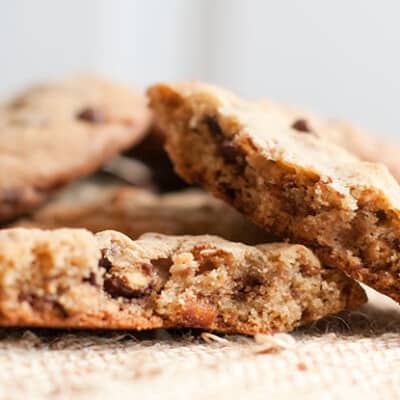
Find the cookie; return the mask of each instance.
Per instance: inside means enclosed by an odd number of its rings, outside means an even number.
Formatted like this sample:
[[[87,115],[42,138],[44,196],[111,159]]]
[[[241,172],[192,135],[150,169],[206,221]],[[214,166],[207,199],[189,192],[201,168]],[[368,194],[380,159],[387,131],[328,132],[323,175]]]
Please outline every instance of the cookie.
[[[154,232],[173,235],[191,235],[210,234],[217,235],[230,240],[253,244],[271,241],[271,236],[266,232],[249,221],[229,206],[198,189],[189,189],[179,192],[173,192],[161,195],[153,193],[148,190],[121,184],[98,182],[88,180],[73,184],[62,192],[51,202],[37,211],[29,218],[17,222],[16,226],[47,228],[51,229],[64,227],[75,228],[86,228],[91,231],[96,232],[109,229],[117,230],[134,239],[147,232]]]
[[[262,104],[244,101],[228,91],[200,83],[189,83],[173,85],[156,85],[149,90],[149,96],[159,122],[167,134],[167,149],[175,165],[176,170],[189,182],[197,183],[235,207],[253,221],[281,238],[306,245],[313,249],[324,264],[339,268],[352,277],[400,302],[400,188],[385,166],[362,161],[345,150],[320,137],[317,132],[302,129],[284,114]]]
[[[51,231],[19,228],[0,231],[0,326],[30,326],[74,328],[104,328],[143,329],[184,327],[249,334],[264,332],[288,331],[329,314],[361,305],[366,299],[361,287],[338,270],[322,267],[313,253],[301,245],[271,244],[252,247],[211,236],[167,236],[156,234],[147,234],[135,241],[116,231],[106,231],[94,234],[82,229],[63,229]]]
[[[396,179],[400,182],[400,163],[398,159],[398,154],[400,146],[396,143],[390,143],[377,135],[370,132],[356,125],[346,121],[330,119],[326,120],[313,113],[269,101],[261,101],[268,110],[274,108],[276,112],[282,113],[285,118],[291,118],[293,127],[300,131],[313,133],[344,148],[358,157],[362,160],[372,162],[385,164]]]
[[[0,106],[0,168],[2,172],[0,179],[0,221],[8,220],[28,211],[42,203],[56,190],[75,178],[86,175],[95,170],[115,154],[140,140],[146,132],[151,119],[144,96],[140,93],[108,81],[90,76],[78,76],[67,79],[35,86],[21,93]]]

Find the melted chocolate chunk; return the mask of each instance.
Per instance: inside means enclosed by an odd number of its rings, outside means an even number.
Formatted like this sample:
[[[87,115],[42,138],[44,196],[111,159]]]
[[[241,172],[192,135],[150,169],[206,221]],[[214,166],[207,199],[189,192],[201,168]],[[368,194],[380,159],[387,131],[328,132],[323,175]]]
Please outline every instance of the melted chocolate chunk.
[[[99,267],[102,267],[108,272],[112,267],[113,266],[109,259],[106,256],[106,249],[102,249],[101,252],[102,257],[100,258],[98,263]]]
[[[376,216],[379,222],[383,222],[387,221],[388,218],[386,214],[383,210],[379,210],[375,212],[375,216]]]
[[[92,108],[89,107],[84,109],[77,114],[77,118],[83,121],[95,124],[99,124],[105,122],[105,117],[104,113],[99,110]]]
[[[218,185],[218,189],[227,199],[229,201],[233,203],[236,197],[236,191],[235,189],[228,186],[228,184],[224,183],[219,183]]]
[[[46,294],[41,296],[34,294],[25,294],[23,295],[19,295],[18,298],[19,301],[25,301],[29,303],[34,310],[48,314],[53,313],[62,318],[68,318],[68,313],[63,306],[59,303],[57,301],[52,295]]]
[[[89,276],[89,277],[83,279],[83,282],[87,282],[94,286],[98,286],[96,279],[96,276],[92,271]]]
[[[118,297],[122,297],[130,299],[142,297],[145,294],[144,291],[135,290],[129,287],[121,278],[117,277],[109,277],[104,280],[104,290],[108,293],[114,298]]]
[[[204,121],[211,133],[215,135],[220,138],[222,137],[223,138],[224,137],[223,132],[217,120],[214,116],[208,116],[204,118]]]
[[[242,174],[245,168],[245,162],[244,155],[239,146],[233,141],[224,136],[223,132],[216,118],[211,116],[204,117],[204,121],[207,126],[209,130],[215,137],[218,144],[218,152],[220,156],[224,159],[224,161],[232,165],[235,169],[235,173]]]
[[[226,163],[230,164],[236,174],[241,174],[245,171],[246,164],[244,156],[242,153],[240,148],[233,142],[228,140],[225,140],[220,143],[219,148],[219,153]]]
[[[221,155],[227,162],[232,163],[236,162],[239,155],[240,155],[238,151],[237,146],[232,142],[228,140],[224,140],[221,144],[219,150]]]

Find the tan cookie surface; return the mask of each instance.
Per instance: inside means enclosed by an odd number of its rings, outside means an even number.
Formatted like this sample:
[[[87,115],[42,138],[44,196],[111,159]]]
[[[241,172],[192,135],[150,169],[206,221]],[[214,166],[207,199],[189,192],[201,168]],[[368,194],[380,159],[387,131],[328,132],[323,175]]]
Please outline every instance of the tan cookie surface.
[[[341,269],[351,276],[400,301],[400,190],[398,184],[383,165],[361,161],[345,150],[331,143],[316,132],[294,126],[293,116],[264,104],[246,101],[225,90],[196,82],[172,85],[162,84],[150,88],[149,95],[159,123],[167,135],[167,149],[179,173],[190,182],[199,184],[217,196],[223,198],[256,223],[285,239],[310,246],[325,264]]]
[[[361,287],[338,270],[322,267],[311,251],[300,245],[274,244],[251,246],[226,241],[214,236],[168,236],[148,233],[135,241],[116,231],[106,231],[94,234],[82,229],[45,230],[16,228],[0,231],[0,326],[24,326],[147,329],[163,327],[187,327],[250,334],[265,332],[287,331],[329,314],[361,305],[367,299]]]
[[[79,76],[32,87],[0,105],[0,168],[2,172],[0,178],[0,220],[7,220],[27,211],[44,201],[52,192],[77,177],[86,175],[95,170],[116,153],[138,141],[144,134],[150,122],[150,115],[142,94],[109,81],[91,76]]]
[[[164,194],[156,194],[147,190],[122,184],[104,183],[87,180],[72,185],[63,191],[52,201],[33,214],[31,218],[19,221],[14,225],[23,227],[56,228],[66,227],[75,228],[80,227],[95,232],[110,229],[117,230],[134,239],[147,232],[154,232],[173,235],[188,235],[210,234],[217,235],[230,240],[253,244],[262,243],[270,239],[270,235],[262,229],[247,220],[235,210],[221,201],[198,189],[188,189],[183,191]]]
[[[285,105],[279,104],[269,101],[264,100],[259,103],[264,104],[267,111],[273,109],[277,112],[282,114],[284,118],[292,119],[292,126],[299,131],[308,132],[334,143],[344,148],[364,161],[379,163],[386,165],[395,178],[400,182],[400,162],[398,156],[400,148],[400,144],[395,142],[391,143],[383,137],[368,131],[352,123],[346,121],[334,119],[325,119],[311,112]]]

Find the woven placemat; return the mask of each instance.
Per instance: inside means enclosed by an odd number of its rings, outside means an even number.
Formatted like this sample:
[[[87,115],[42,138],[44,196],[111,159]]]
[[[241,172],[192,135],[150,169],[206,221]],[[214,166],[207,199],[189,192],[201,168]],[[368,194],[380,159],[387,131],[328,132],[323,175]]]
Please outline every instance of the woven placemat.
[[[242,336],[218,336],[190,331],[157,331],[140,333],[122,332],[106,332],[0,329],[0,399],[30,399],[35,398],[58,399],[107,399],[111,398],[168,399],[230,399],[235,398],[302,399],[371,398],[400,399],[400,307],[383,297],[372,293],[370,303],[359,311],[328,318],[290,335],[262,336],[255,339]]]

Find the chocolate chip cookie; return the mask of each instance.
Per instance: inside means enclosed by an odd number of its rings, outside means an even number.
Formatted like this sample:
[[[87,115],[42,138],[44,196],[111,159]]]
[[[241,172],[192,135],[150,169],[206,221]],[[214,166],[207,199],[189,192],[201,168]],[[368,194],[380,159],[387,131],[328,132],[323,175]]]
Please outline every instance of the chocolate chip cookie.
[[[211,236],[170,236],[147,234],[135,241],[116,231],[107,231],[94,234],[82,229],[45,230],[16,228],[0,231],[0,326],[36,326],[45,327],[141,329],[184,327],[249,334],[264,332],[288,331],[329,314],[358,306],[366,300],[364,292],[358,284],[336,269],[323,268],[311,251],[300,245],[271,244],[252,247]]]
[[[2,172],[0,178],[0,221],[8,220],[32,209],[44,201],[56,190],[75,178],[86,175],[95,170],[116,153],[130,146],[141,138],[146,131],[150,122],[150,116],[143,94],[102,79],[90,76],[79,76],[67,79],[35,86],[21,93],[0,106],[0,168]]]
[[[210,234],[217,235],[229,240],[252,244],[263,243],[271,240],[271,236],[264,230],[247,220],[238,212],[221,201],[198,189],[189,189],[182,191],[163,194],[156,194],[147,190],[122,184],[99,182],[87,180],[72,185],[63,191],[52,201],[37,211],[29,218],[16,222],[16,226],[47,228],[51,229],[64,227],[75,228],[86,228],[91,231],[96,232],[109,229],[117,230],[134,239],[147,232],[153,232],[176,235],[191,235]]]
[[[244,101],[226,90],[195,82],[174,85],[162,84],[150,88],[149,95],[158,120],[167,135],[167,149],[179,174],[190,182],[197,183],[232,205],[255,222],[281,238],[304,244],[313,249],[324,264],[341,269],[353,278],[361,281],[400,302],[400,188],[385,166],[361,161],[350,153],[326,140],[315,130],[309,129],[304,121],[293,121],[292,117],[259,103]]]

